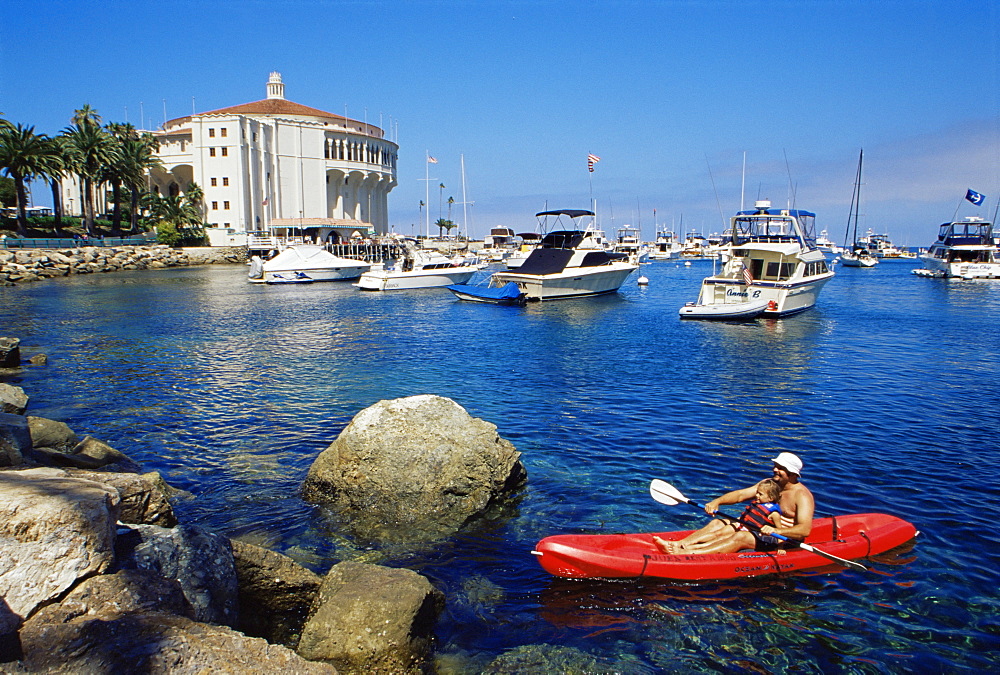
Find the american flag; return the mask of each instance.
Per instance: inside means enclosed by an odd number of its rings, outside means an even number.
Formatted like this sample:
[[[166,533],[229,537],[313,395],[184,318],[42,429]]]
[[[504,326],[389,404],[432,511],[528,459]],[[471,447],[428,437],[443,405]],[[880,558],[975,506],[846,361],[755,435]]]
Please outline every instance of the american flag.
[[[593,173],[594,169],[594,164],[600,161],[600,157],[593,154],[588,154],[588,170]]]
[[[434,164],[438,163],[438,160],[432,156],[427,155],[427,162],[430,163],[434,163]]]
[[[753,278],[750,270],[744,263],[742,270],[743,279],[746,285],[749,286],[753,284]]]

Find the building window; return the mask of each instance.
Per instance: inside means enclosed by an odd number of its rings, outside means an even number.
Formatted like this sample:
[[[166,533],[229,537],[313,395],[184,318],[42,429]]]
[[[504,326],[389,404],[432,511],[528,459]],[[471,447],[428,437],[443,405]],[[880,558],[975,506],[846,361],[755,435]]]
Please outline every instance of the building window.
[[[212,187],[216,187],[217,185],[217,178],[213,177],[211,178],[210,179],[210,183]]]
[[[253,138],[253,142],[257,143],[257,132],[253,132],[252,137]]]
[[[229,184],[229,178],[227,177],[223,177],[223,186],[228,186]]]
[[[223,204],[223,209],[225,210],[229,210],[230,208],[230,202],[228,201],[224,201]]]
[[[213,128],[209,128],[208,133],[209,137],[215,137],[215,129]]]
[[[222,147],[221,150],[221,154],[223,157],[228,156],[228,148],[226,147]]]
[[[227,137],[227,128],[221,128],[220,130],[220,134],[223,138]]]
[[[215,157],[216,155],[216,150],[214,147],[210,147],[209,150],[209,156],[211,157]]]
[[[218,202],[216,201],[212,201],[212,210],[218,210]]]

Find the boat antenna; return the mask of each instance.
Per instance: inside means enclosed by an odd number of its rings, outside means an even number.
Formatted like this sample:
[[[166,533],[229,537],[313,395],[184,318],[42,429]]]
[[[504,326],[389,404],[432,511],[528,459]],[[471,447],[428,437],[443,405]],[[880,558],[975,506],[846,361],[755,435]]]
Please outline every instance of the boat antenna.
[[[706,152],[705,158],[708,170],[715,195],[722,225],[724,231],[726,228],[726,220],[721,205],[718,192],[715,183],[708,157]]]
[[[744,210],[745,198],[745,184],[746,162],[746,150],[743,153],[743,162],[741,182],[741,188],[740,211]]]
[[[786,171],[788,176],[789,186],[789,209],[794,208],[796,200],[795,190],[793,186],[790,170],[790,167],[787,156],[787,152],[783,148],[783,152],[786,165]]]

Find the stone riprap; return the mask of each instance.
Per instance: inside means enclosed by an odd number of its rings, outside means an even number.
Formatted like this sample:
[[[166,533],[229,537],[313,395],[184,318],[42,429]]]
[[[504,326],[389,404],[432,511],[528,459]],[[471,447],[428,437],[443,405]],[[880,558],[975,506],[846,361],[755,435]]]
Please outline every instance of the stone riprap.
[[[127,270],[158,269],[181,266],[243,262],[246,258],[246,249],[239,247],[214,248],[210,247],[178,249],[163,245],[145,246],[89,247],[54,249],[28,249],[0,250],[0,284],[31,282],[46,278]]]

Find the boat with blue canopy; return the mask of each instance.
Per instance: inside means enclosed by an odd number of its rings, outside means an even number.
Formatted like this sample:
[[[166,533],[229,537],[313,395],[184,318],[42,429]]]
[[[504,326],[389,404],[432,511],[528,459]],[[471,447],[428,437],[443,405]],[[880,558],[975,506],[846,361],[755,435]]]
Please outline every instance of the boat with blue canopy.
[[[499,287],[456,284],[446,286],[458,299],[476,302],[509,306],[522,306],[526,304],[526,296],[518,287],[516,283],[509,282]]]

